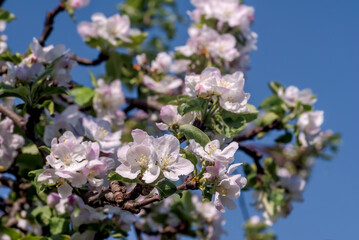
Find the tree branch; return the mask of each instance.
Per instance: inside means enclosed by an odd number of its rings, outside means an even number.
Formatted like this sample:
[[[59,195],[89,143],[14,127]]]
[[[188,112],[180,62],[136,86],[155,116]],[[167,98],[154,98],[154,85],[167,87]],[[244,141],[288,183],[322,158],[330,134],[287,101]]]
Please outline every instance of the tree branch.
[[[268,132],[274,129],[280,129],[282,128],[281,123],[277,120],[276,120],[272,122],[272,123],[265,126],[255,128],[243,135],[234,138],[233,141],[240,142],[253,139],[254,138],[260,133],[263,132]]]
[[[108,204],[110,205],[119,207],[123,210],[129,211],[136,214],[140,212],[140,210],[152,203],[157,202],[162,200],[159,194],[155,194],[140,201],[134,202],[140,195],[148,195],[151,188],[149,188],[145,185],[137,184],[133,189],[126,193],[126,188],[124,184],[120,182],[116,181],[111,181],[109,187],[105,187],[99,192],[91,192],[93,193],[85,192],[80,195],[86,204],[96,208],[101,207]],[[187,178],[185,182],[178,186],[177,185],[177,190],[193,190],[198,189],[198,183],[192,178]]]
[[[53,25],[54,23],[54,19],[56,16],[56,15],[65,10],[65,8],[62,1],[61,1],[57,7],[53,10],[48,12],[45,19],[44,28],[39,40],[40,45],[44,46],[47,39],[51,33],[54,27]]]
[[[11,110],[7,108],[2,104],[0,102],[0,113],[1,113],[10,118],[18,127],[24,131],[26,130],[26,120],[22,117],[18,115],[14,112]]]
[[[96,66],[109,59],[109,56],[101,52],[100,52],[97,58],[93,60],[88,59],[79,57],[74,54],[75,53],[69,54],[70,59],[75,60],[78,64],[86,66]]]
[[[6,0],[0,0],[0,8],[1,8],[3,4],[5,1]]]
[[[137,108],[147,111],[145,110],[151,109],[160,111],[163,106],[164,106],[163,104],[153,100],[149,99],[148,100],[138,99],[126,98],[126,102],[136,108]]]
[[[248,155],[248,156],[252,157],[257,168],[257,173],[260,174],[264,174],[264,170],[260,163],[260,160],[263,156],[263,154],[257,151],[253,146],[243,145],[239,145],[239,147],[238,149],[242,151]]]

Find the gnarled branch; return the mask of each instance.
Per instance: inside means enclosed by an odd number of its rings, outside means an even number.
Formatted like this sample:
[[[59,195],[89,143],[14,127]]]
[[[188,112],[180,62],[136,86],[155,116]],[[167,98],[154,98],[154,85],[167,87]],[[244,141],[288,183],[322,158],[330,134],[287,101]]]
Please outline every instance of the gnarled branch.
[[[75,60],[78,64],[86,66],[96,66],[107,60],[108,60],[109,56],[101,52],[100,52],[97,58],[93,60],[88,59],[79,57],[74,54],[75,53],[69,54],[70,59]]]
[[[61,1],[57,7],[53,10],[48,12],[46,16],[44,27],[43,31],[39,39],[39,44],[43,46],[45,45],[45,42],[51,33],[53,29],[54,19],[56,16],[56,15],[65,10],[65,8],[63,2]]]

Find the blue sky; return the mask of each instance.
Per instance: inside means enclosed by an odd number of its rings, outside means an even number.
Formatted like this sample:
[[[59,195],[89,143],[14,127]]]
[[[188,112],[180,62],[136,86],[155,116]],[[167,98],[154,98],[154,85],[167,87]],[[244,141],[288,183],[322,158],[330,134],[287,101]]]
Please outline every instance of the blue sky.
[[[265,83],[272,81],[278,81],[286,85],[295,85],[301,88],[311,88],[318,98],[315,108],[325,111],[324,129],[331,129],[344,135],[339,153],[332,162],[318,160],[304,194],[304,202],[295,204],[293,212],[287,219],[280,220],[273,228],[280,240],[321,239],[325,240],[344,239],[353,239],[359,235],[358,223],[359,207],[359,175],[357,171],[359,164],[358,154],[355,150],[358,145],[357,135],[359,134],[358,119],[359,63],[359,1],[355,0],[338,1],[330,0],[325,1],[313,0],[290,1],[284,0],[247,0],[246,4],[254,6],[256,10],[253,28],[259,35],[258,50],[252,54],[251,69],[247,74],[246,91],[251,93],[250,102],[257,105],[270,93]],[[46,11],[54,8],[58,1],[54,0],[7,0],[3,6],[19,17],[9,25],[6,31],[10,48],[15,51],[24,52],[34,36],[40,36]],[[55,29],[47,42],[49,44],[64,44],[79,56],[93,58],[97,56],[97,51],[86,46],[76,32],[76,26],[67,14],[62,13],[56,18]],[[90,6],[76,12],[77,21],[89,20],[92,13],[100,11],[108,15],[115,14],[118,0],[92,0]],[[242,228],[243,220],[239,209],[226,213],[227,223],[225,227],[229,234],[222,239],[240,239],[243,234]],[[94,68],[78,67],[73,70],[74,81],[86,84],[90,82],[87,69],[97,74],[103,73],[105,67],[101,66]],[[187,38],[186,27],[180,26],[174,45],[184,44]],[[178,0],[181,13],[191,8],[188,0]],[[247,204],[253,202],[249,193],[244,195]]]

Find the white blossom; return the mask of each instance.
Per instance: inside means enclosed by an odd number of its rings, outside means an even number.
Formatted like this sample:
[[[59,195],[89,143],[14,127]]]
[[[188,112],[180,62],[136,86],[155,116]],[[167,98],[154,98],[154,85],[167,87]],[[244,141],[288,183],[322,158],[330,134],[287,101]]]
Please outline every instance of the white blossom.
[[[176,124],[178,125],[191,124],[194,122],[195,118],[195,113],[193,112],[187,113],[182,116],[177,112],[177,106],[173,105],[167,105],[162,107],[160,113],[160,117],[163,122],[164,123],[156,123],[157,127],[161,130],[167,130]]]
[[[291,107],[295,107],[297,101],[307,105],[311,105],[317,101],[312,93],[311,89],[304,89],[300,91],[297,87],[293,86],[290,86],[285,89],[283,87],[279,88],[278,92],[278,96],[283,99],[283,100],[287,105]]]

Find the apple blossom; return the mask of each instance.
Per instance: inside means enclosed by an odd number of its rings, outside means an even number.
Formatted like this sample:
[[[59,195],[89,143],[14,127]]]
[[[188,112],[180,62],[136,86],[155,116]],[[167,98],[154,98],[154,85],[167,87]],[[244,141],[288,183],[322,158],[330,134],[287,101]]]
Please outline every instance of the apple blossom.
[[[302,178],[301,177],[294,174],[291,174],[288,169],[284,168],[279,168],[277,171],[277,176],[279,177],[279,181],[282,186],[288,190],[291,197],[291,200],[298,201],[302,201],[302,197],[301,196],[304,190],[306,183],[306,181]]]
[[[98,79],[98,88],[95,89],[95,95],[93,99],[93,106],[96,112],[98,118],[101,119],[107,118],[106,120],[115,118],[117,114],[118,108],[124,104],[125,104],[125,99],[124,95],[122,91],[121,80],[116,80],[110,83],[111,84],[106,84],[103,79]]]
[[[234,142],[232,142],[222,150],[220,149],[220,145],[219,140],[214,140],[208,143],[204,148],[198,143],[191,139],[189,142],[189,149],[197,156],[204,159],[206,161],[212,162],[216,162],[218,161],[224,163],[228,166],[228,164],[233,162],[234,160],[234,155],[238,148],[238,143]]]
[[[324,112],[322,111],[313,111],[311,112],[306,112],[304,113],[298,118],[297,125],[298,126],[300,130],[309,135],[313,135],[319,133],[321,129],[320,128],[324,120]]]
[[[195,113],[193,112],[187,113],[182,116],[177,112],[177,106],[173,105],[167,105],[162,107],[160,113],[160,117],[163,122],[164,123],[156,123],[157,127],[161,130],[168,130],[168,128],[172,128],[174,124],[175,125],[178,125],[191,124],[194,122],[195,118]]]
[[[87,6],[90,2],[90,0],[69,0],[68,2],[72,8],[76,8],[74,9],[81,8]]]
[[[0,34],[0,54],[1,54],[7,50],[7,45],[6,40],[7,42],[7,36],[5,35]],[[4,31],[6,27],[6,21],[0,21],[0,33]]]
[[[97,141],[99,143],[101,151],[107,153],[115,153],[120,146],[121,144],[120,140],[121,138],[121,131],[112,132],[110,123],[107,121],[101,120],[97,120],[93,118],[89,117],[85,118],[84,117],[82,122],[85,132],[85,136],[89,139],[93,141]]]
[[[193,172],[194,168],[193,164],[188,160],[183,158],[179,155],[180,149],[180,145],[178,139],[172,135],[167,135],[154,139],[154,147],[157,154],[158,159],[158,163],[165,177],[170,180],[175,181],[179,180],[179,175],[187,175],[192,172]]]
[[[215,95],[219,97],[221,107],[228,111],[236,113],[247,112],[248,110],[246,105],[251,94],[244,92],[244,77],[242,72],[236,72],[230,75],[226,75],[222,76],[219,69],[212,67],[208,67],[199,75],[187,75],[185,79],[185,93],[193,97],[196,96],[206,97],[210,97]]]
[[[146,74],[143,78],[143,82],[145,86],[154,91],[159,93],[168,94],[173,92],[174,90],[182,85],[182,80],[171,75],[167,75],[162,78],[159,82],[155,81],[154,79],[147,75]]]
[[[316,100],[310,89],[304,89],[300,91],[297,87],[293,86],[290,86],[285,89],[283,87],[279,88],[278,92],[278,96],[283,99],[283,100],[287,105],[291,107],[295,107],[297,101],[307,105],[311,105],[316,102]]]
[[[24,145],[24,138],[18,134],[14,134],[14,124],[12,120],[7,117],[0,121],[0,172],[5,171],[13,164],[14,160],[17,155],[18,154],[16,150],[20,148]],[[0,120],[1,118],[1,113],[0,115]]]
[[[94,13],[91,18],[93,23],[87,22],[81,22],[78,26],[78,32],[82,37],[85,41],[89,38],[100,38],[105,40],[109,42],[112,46],[117,46],[119,41],[131,42],[130,36],[133,34],[137,34],[139,33],[130,29],[130,18],[126,15],[122,16],[118,14],[116,14],[108,18],[104,14],[100,13]]]

